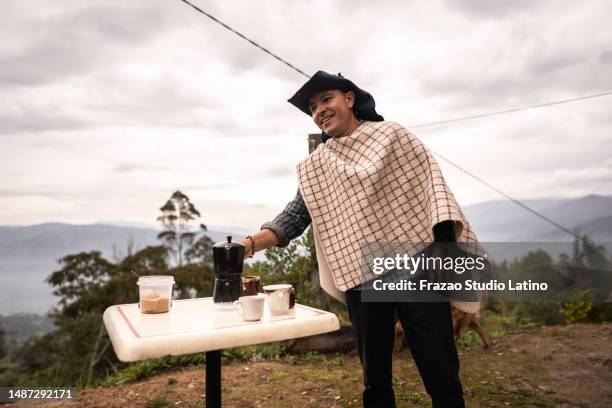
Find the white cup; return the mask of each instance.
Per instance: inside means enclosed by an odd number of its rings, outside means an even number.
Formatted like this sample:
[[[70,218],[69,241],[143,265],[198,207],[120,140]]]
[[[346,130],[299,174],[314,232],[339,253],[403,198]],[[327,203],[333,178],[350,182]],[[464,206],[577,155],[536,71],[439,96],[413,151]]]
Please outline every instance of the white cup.
[[[257,321],[261,319],[263,315],[263,312],[265,297],[260,295],[252,295],[250,296],[245,296],[241,297],[236,302],[235,300],[233,304],[236,311],[245,321]]]
[[[289,313],[291,292],[292,286],[289,284],[278,284],[274,285],[269,285],[262,287],[266,296],[267,306],[272,315],[283,315]]]

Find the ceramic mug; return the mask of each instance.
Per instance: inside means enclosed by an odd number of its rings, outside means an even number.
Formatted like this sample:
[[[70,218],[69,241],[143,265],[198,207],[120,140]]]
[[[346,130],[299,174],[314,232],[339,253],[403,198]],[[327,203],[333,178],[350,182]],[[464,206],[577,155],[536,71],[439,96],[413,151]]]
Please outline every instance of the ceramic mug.
[[[260,292],[260,276],[244,276],[242,278],[243,292],[243,296],[247,296],[256,295]]]
[[[265,297],[261,295],[254,295],[250,296],[245,296],[241,297],[233,303],[235,311],[246,321],[257,321],[261,319],[263,315],[263,312]]]
[[[263,287],[266,298],[267,307],[272,315],[282,315],[287,314],[292,306],[291,301],[292,293],[295,293],[292,286],[289,284],[278,284],[274,285],[267,285]]]

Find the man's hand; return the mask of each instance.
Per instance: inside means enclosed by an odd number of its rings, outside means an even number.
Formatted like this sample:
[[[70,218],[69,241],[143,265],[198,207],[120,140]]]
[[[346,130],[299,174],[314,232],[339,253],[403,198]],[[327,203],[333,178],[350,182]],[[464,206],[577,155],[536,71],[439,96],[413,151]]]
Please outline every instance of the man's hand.
[[[242,239],[235,241],[245,246],[245,252],[244,257],[247,258],[253,256],[255,252],[263,250],[278,245],[279,241],[275,233],[271,230],[267,229],[264,229],[251,236],[252,240],[248,238]],[[253,243],[255,244],[253,249]]]
[[[248,258],[252,256],[253,256],[252,249],[252,245],[250,240],[245,238],[246,239],[242,239],[235,241],[238,243],[242,244],[245,248],[244,254],[244,258]]]

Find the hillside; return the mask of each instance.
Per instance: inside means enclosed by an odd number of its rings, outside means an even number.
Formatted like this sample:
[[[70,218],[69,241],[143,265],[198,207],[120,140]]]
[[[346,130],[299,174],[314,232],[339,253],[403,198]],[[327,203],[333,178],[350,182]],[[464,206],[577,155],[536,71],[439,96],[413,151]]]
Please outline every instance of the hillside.
[[[486,202],[464,207],[464,211],[477,233],[482,242],[572,242],[572,237],[512,202],[505,200]],[[584,197],[575,199],[556,199],[522,200],[521,202],[552,220],[565,227],[571,229],[577,228],[601,242],[612,242],[612,223],[608,221],[603,223],[595,220],[612,218],[612,197],[595,195],[589,195]]]
[[[32,314],[19,313],[6,316],[0,315],[0,329],[5,332],[5,339],[8,344],[13,344],[24,341],[33,336],[38,336],[46,333],[50,331],[54,328],[54,323],[49,317]]]
[[[606,408],[612,406],[612,391],[609,374],[612,367],[612,325],[547,326],[533,331],[512,333],[498,339],[491,352],[477,347],[460,348],[461,373],[467,407],[523,407]],[[223,365],[223,407],[361,407],[361,370],[357,355],[353,353],[297,359],[298,363],[285,361],[232,363]],[[77,405],[81,407],[204,407],[204,368],[194,368],[164,374],[139,382],[120,386],[85,390],[77,393]],[[431,406],[409,352],[404,350],[394,355],[394,385],[398,406],[425,407]],[[71,407],[75,404],[53,402],[42,404],[17,404],[14,406],[59,407]]]

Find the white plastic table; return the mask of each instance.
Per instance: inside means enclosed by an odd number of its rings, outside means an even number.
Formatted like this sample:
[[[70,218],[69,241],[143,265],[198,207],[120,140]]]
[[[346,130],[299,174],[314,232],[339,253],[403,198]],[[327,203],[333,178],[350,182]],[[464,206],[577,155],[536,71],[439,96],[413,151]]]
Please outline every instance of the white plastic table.
[[[214,305],[211,297],[173,301],[171,312],[159,314],[141,314],[137,304],[114,305],[106,309],[103,316],[104,323],[119,361],[130,362],[171,355],[182,355],[206,351],[206,408],[221,407],[221,349],[269,342],[286,340],[334,331],[340,328],[339,321],[333,313],[298,304],[287,315],[271,316],[266,306],[262,321],[246,322],[231,308],[220,308]]]

